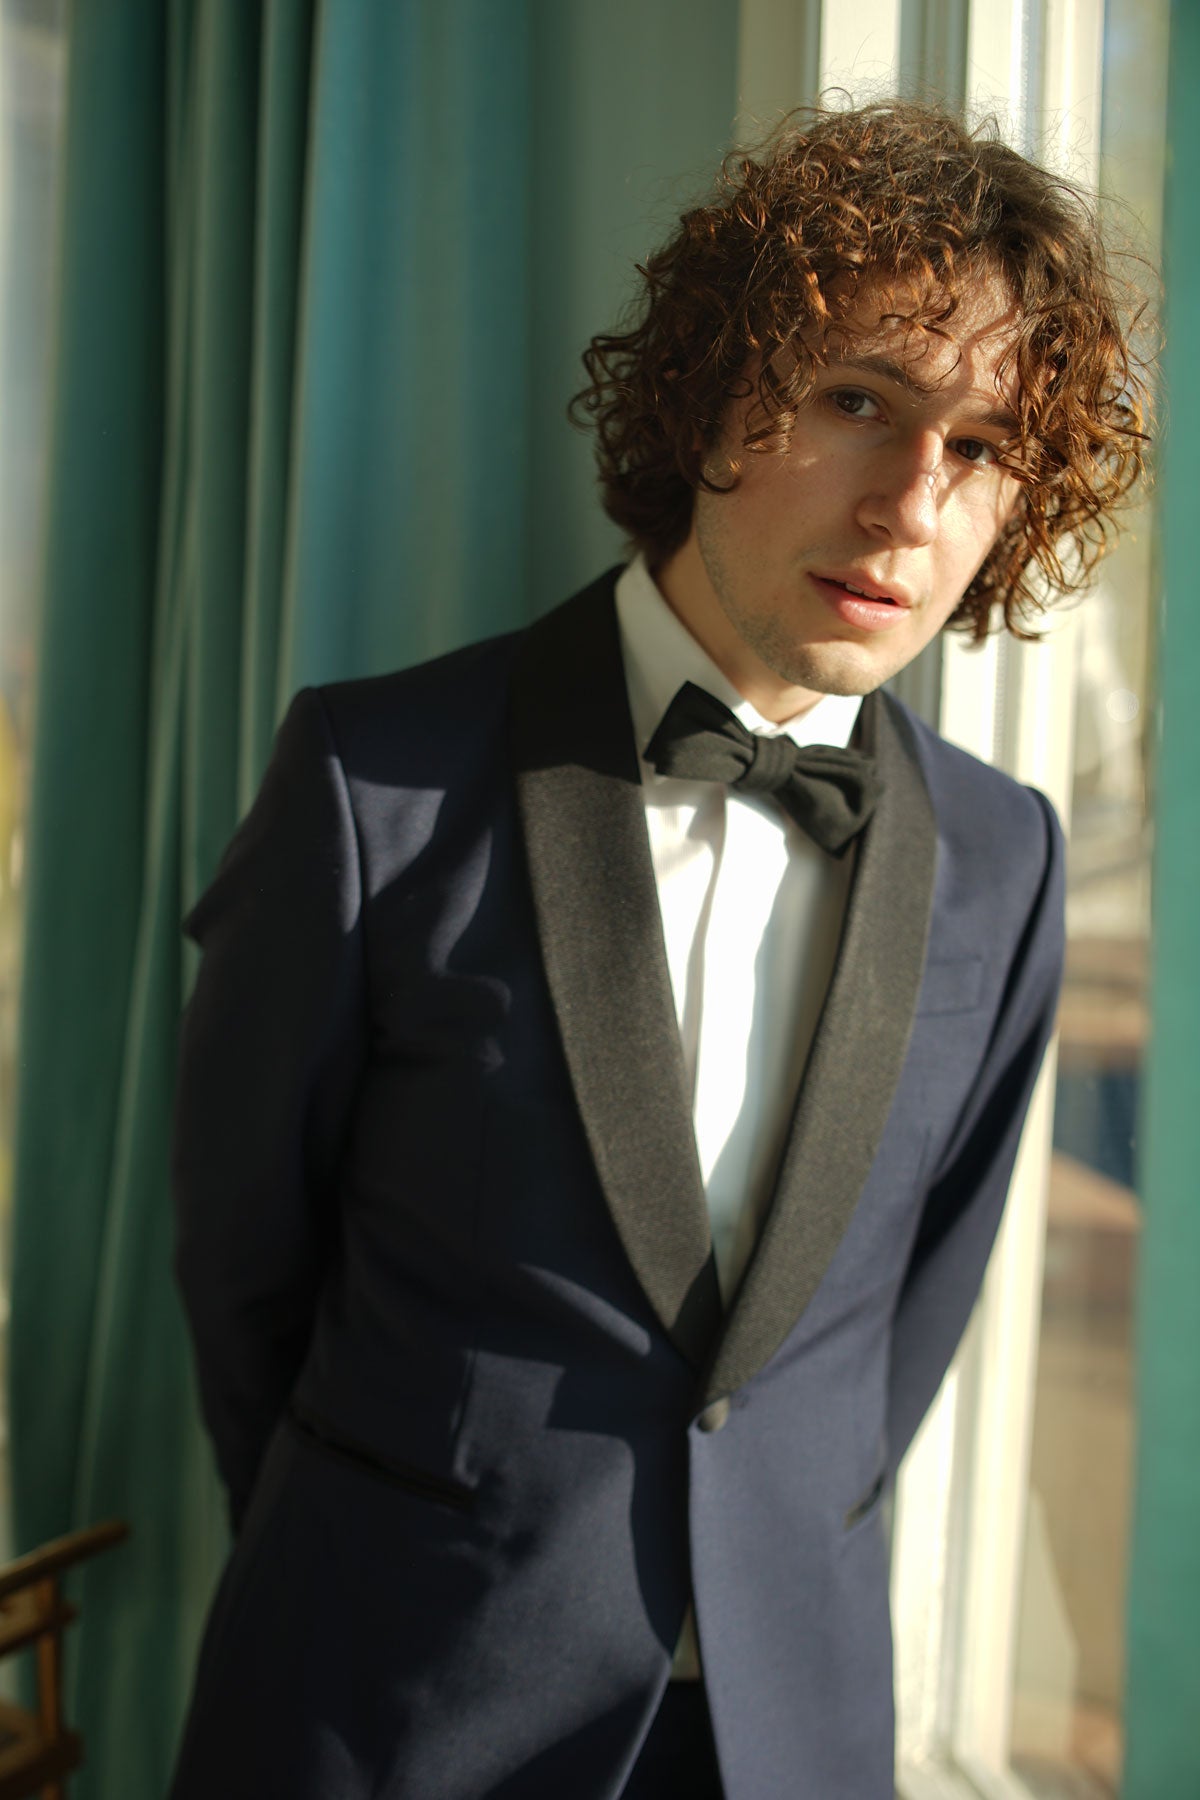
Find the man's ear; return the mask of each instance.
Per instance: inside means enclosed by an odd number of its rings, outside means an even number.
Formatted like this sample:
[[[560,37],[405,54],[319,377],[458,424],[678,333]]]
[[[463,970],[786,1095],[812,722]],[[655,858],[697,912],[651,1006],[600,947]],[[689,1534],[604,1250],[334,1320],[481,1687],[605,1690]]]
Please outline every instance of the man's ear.
[[[729,492],[736,485],[741,472],[741,463],[724,448],[714,448],[707,453],[702,466],[702,475],[706,486],[713,492]]]
[[[735,447],[737,434],[727,413],[724,430],[706,435],[696,430],[696,445],[701,481],[708,491],[716,493],[729,492],[736,486],[741,472],[741,462]]]

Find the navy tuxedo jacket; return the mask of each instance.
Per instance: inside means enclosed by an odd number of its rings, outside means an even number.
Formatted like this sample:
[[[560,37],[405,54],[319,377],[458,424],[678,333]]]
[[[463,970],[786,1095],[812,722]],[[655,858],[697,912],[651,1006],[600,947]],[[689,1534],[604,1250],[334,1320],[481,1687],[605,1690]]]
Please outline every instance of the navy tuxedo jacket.
[[[892,1794],[892,1670],[882,1496],[963,1331],[1001,1211],[1025,1106],[1051,1024],[1061,963],[1061,842],[1047,802],[943,742],[883,695],[863,709],[886,791],[858,846],[843,937],[758,1248],[730,1308],[720,1305],[666,964],[609,576],[530,629],[394,676],[301,693],[285,720],[261,793],[189,923],[204,952],[185,1026],[175,1142],[179,1273],[191,1321],[203,1402],[239,1533],[208,1627],[174,1792],[178,1800],[565,1800],[616,1800],[663,1691],[690,1592],[728,1800],[884,1800]]]

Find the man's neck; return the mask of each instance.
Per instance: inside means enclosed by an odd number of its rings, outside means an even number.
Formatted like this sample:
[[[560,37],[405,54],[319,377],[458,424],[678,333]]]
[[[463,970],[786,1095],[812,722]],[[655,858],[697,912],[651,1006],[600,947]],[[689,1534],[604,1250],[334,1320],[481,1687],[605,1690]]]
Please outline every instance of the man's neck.
[[[819,692],[791,683],[768,667],[742,639],[725,614],[714,591],[692,533],[682,546],[663,564],[652,571],[654,582],[671,610],[724,675],[765,721],[782,726],[809,712],[824,696]]]
[[[618,579],[616,599],[628,691],[639,748],[644,749],[682,683],[692,681],[730,708],[747,730],[759,732],[769,727],[786,730],[801,745],[821,743],[843,746],[850,740],[860,703],[857,697],[820,696],[822,704],[809,706],[800,717],[794,711],[782,727],[776,727],[733,684],[667,602],[651,575],[640,556]]]

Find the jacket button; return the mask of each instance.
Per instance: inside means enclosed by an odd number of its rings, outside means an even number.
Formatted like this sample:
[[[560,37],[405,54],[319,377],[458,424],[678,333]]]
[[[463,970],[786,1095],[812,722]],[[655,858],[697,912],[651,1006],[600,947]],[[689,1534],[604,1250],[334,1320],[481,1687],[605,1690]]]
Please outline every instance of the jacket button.
[[[697,1423],[701,1430],[709,1433],[718,1431],[724,1427],[730,1415],[731,1407],[729,1397],[722,1396],[709,1403],[698,1415]]]

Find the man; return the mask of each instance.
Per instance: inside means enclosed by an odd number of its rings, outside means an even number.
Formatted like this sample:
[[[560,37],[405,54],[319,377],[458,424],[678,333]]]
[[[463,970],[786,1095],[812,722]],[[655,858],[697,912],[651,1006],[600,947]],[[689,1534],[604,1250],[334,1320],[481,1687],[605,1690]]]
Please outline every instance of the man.
[[[643,1796],[881,1800],[892,1792],[891,1654],[882,1501],[965,1324],[996,1228],[1028,1097],[1051,1025],[1061,962],[1061,850],[1048,804],[939,740],[878,689],[948,623],[1019,625],[1037,573],[1083,579],[1141,456],[1140,388],[1093,226],[1078,201],[1011,151],[916,108],[811,115],[731,171],[647,268],[645,302],[628,332],[595,340],[586,357],[605,499],[638,554],[528,631],[399,675],[298,696],[258,799],[189,924],[204,957],[184,1036],[176,1152],[180,1254],[203,1397],[239,1535],[207,1634],[175,1796],[574,1800]]]

